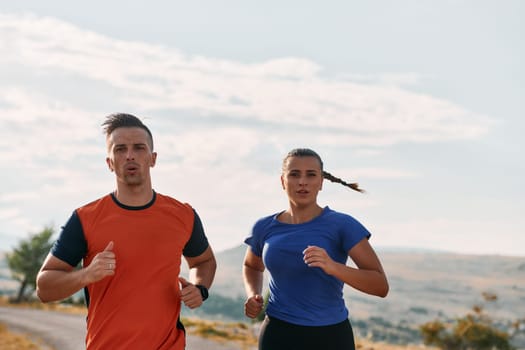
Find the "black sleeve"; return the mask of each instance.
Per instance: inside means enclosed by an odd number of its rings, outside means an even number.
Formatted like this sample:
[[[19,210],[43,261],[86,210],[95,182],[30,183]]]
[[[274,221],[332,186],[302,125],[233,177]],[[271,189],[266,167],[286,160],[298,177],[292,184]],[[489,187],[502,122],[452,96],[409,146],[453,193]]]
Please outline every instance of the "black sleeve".
[[[85,239],[81,222],[75,210],[63,228],[58,238],[54,243],[51,249],[51,254],[57,258],[66,262],[75,268],[84,257],[87,251],[87,243]]]
[[[208,248],[209,244],[206,236],[205,235],[203,226],[199,216],[194,209],[194,221],[193,230],[190,238],[186,244],[183,250],[183,255],[187,257],[194,257],[198,256],[204,252]]]

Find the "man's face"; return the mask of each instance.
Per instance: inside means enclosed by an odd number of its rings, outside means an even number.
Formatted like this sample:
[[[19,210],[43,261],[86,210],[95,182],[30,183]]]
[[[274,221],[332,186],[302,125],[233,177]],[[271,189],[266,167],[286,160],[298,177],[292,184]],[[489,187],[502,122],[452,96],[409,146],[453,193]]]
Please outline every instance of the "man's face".
[[[148,133],[144,129],[136,127],[122,127],[114,130],[107,138],[108,156],[106,161],[110,170],[115,172],[118,181],[129,186],[136,186],[141,185],[146,181],[150,181],[150,167],[155,166],[156,157],[156,153],[152,151]]]

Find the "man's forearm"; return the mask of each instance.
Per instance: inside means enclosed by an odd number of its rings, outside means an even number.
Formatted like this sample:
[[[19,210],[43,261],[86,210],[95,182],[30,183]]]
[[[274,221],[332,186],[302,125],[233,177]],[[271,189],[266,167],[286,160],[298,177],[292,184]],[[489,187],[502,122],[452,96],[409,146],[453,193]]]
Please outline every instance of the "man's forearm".
[[[58,301],[69,297],[80,290],[85,287],[84,278],[84,272],[82,268],[81,270],[64,271],[60,270],[48,270],[40,271],[37,277],[37,287],[36,291],[39,298],[44,303],[49,302]]]
[[[207,288],[210,288],[213,282],[216,270],[216,262],[214,258],[211,258],[205,261],[204,261],[190,269],[190,279],[193,284],[203,285]]]

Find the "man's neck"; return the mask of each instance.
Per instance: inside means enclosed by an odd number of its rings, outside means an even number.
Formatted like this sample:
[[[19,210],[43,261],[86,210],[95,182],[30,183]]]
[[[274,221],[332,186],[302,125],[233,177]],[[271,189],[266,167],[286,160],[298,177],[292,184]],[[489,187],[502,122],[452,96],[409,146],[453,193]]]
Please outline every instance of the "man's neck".
[[[120,186],[114,193],[115,196],[118,202],[127,206],[137,207],[146,205],[152,201],[154,193],[152,188],[148,187],[140,188],[142,186],[124,187]]]

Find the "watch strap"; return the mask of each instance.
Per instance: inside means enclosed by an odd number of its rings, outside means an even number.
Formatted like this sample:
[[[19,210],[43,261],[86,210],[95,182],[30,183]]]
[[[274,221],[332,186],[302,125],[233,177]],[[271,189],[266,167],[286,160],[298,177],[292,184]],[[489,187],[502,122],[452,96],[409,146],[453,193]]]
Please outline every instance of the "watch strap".
[[[195,286],[199,289],[202,297],[202,300],[205,301],[208,297],[209,295],[208,290],[205,286],[197,284]]]

